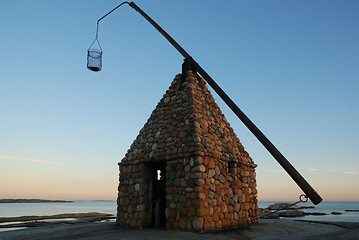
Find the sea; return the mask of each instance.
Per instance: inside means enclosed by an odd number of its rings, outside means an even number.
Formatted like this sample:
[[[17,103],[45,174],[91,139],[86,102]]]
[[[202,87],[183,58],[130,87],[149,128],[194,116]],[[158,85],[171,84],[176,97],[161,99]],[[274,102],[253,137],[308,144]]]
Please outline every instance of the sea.
[[[74,201],[72,202],[63,202],[41,203],[0,203],[0,217],[12,217],[40,215],[51,215],[67,213],[81,213],[96,212],[116,215],[116,210],[117,206],[116,201]],[[297,204],[300,206],[313,206],[315,208],[303,209],[306,212],[318,212],[325,213],[328,215],[314,216],[310,215],[293,218],[299,220],[329,221],[359,222],[359,211],[349,212],[344,210],[359,210],[359,202],[346,202],[324,201],[315,206],[310,202]],[[272,204],[280,202],[278,201],[261,201],[257,204],[261,208],[265,208]],[[332,212],[338,212],[343,213],[340,215],[333,215]]]
[[[84,213],[95,212],[111,214],[116,215],[117,205],[116,201],[74,201],[70,202],[57,202],[35,203],[0,203],[0,217],[8,217],[31,216],[46,216],[58,214],[71,213]]]

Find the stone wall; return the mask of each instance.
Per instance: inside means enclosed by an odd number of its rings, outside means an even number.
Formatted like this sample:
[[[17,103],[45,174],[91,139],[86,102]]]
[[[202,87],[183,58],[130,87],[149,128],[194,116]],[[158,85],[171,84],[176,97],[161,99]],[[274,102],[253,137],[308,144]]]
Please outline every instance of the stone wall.
[[[255,164],[247,153],[211,95],[205,82],[195,74],[189,71],[185,79],[180,75],[176,76],[169,89],[160,101],[120,164],[120,177],[118,201],[118,224],[135,227],[145,227],[153,225],[153,211],[154,207],[152,202],[153,174],[153,164],[164,161],[165,167],[165,202],[166,227],[193,230],[216,230],[243,226],[256,221],[258,215]]]
[[[250,223],[251,219],[257,222],[255,219],[258,213],[256,194],[255,172],[253,168],[239,164],[238,166],[234,166],[228,171],[227,166],[218,162],[214,158],[197,156],[196,158],[167,161],[167,170],[168,176],[166,191],[167,206],[166,211],[167,220],[166,225],[167,228],[173,228],[201,230],[205,231],[235,227],[241,227]],[[233,171],[232,175],[229,171]]]
[[[149,220],[151,217],[150,207],[151,205],[149,197],[148,199],[149,193],[150,185],[147,184],[148,182],[150,172],[146,169],[144,163],[140,163],[135,161],[131,164],[120,164],[120,183],[118,188],[119,194],[118,193],[117,223],[124,226],[139,227],[146,227],[150,225]]]

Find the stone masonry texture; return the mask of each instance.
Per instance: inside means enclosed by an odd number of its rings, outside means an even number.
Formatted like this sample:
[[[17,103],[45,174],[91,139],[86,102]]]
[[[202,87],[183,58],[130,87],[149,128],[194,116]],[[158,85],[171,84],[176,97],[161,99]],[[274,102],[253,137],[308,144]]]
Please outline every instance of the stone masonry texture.
[[[251,223],[258,222],[258,213],[255,165],[216,103],[204,80],[189,70],[184,78],[179,73],[175,78],[144,126],[119,165],[120,169],[117,223],[119,225],[139,228],[153,226],[154,204],[152,200],[153,178],[151,168],[152,164],[161,163],[165,164],[165,189],[163,189],[165,196],[165,228],[170,229],[180,229],[194,231],[212,231],[247,226]]]

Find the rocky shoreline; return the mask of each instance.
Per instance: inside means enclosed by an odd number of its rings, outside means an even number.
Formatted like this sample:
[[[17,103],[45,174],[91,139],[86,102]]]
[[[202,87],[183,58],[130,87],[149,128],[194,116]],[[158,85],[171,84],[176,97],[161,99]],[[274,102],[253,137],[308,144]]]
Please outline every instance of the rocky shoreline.
[[[233,229],[224,231],[203,233],[188,231],[181,231],[167,230],[160,228],[145,228],[141,229],[133,228],[122,228],[115,224],[115,215],[93,212],[85,213],[60,214],[48,216],[28,216],[0,218],[0,239],[5,240],[10,240],[15,239],[20,240],[35,239],[39,240],[58,239],[86,240],[100,239],[115,240],[120,238],[131,240],[142,240],[145,235],[147,240],[170,239],[215,240],[221,239],[226,240],[236,239],[243,240],[248,240],[252,239],[263,240],[275,240],[291,239],[341,240],[346,239],[359,239],[359,222],[340,222],[320,221],[281,219],[265,219],[274,217],[263,217],[263,215],[269,213],[277,215],[277,218],[283,217],[285,212],[287,217],[292,211],[293,217],[299,212],[303,212],[301,207],[293,206],[282,212],[273,212],[288,206],[280,202],[279,206],[271,206],[260,210],[262,216],[259,224],[253,224],[244,228]],[[319,211],[305,214],[321,214]]]
[[[94,212],[90,212],[88,213],[69,213],[53,215],[39,216],[4,217],[0,218],[0,229],[4,229],[25,228],[29,228],[47,226],[55,226],[61,224],[69,224],[71,225],[77,223],[106,222],[115,222],[116,216],[109,214]],[[259,208],[259,214],[261,221],[265,219],[293,218],[300,217],[308,215],[329,215],[328,213],[316,212],[305,212],[301,210],[310,208],[308,209],[316,208],[313,206],[305,207],[301,207],[287,203],[279,203],[268,206],[267,208]],[[343,213],[339,212],[331,212],[330,214],[335,215],[339,215]],[[359,211],[359,210],[344,210],[347,212],[355,212]],[[358,227],[359,223],[355,226]],[[317,223],[323,223],[322,221]],[[348,225],[347,223],[344,224]]]
[[[56,224],[66,224],[81,223],[85,223],[103,221],[107,220],[108,221],[116,219],[115,215],[93,212],[88,213],[70,213],[53,215],[43,216],[32,216],[10,217],[6,217],[0,218],[0,228],[36,227],[42,226],[46,226]]]
[[[203,233],[187,231],[166,230],[161,228],[145,228],[141,229],[131,228],[121,228],[113,222],[96,222],[73,224],[59,224],[40,227],[36,227],[15,231],[0,232],[0,240],[26,240],[31,239],[42,240],[57,239],[86,240],[104,239],[109,240],[123,239],[132,240],[140,240],[144,239],[151,240],[166,239],[217,240],[231,240],[235,239],[242,240],[248,240],[252,239],[261,240],[303,239],[328,240],[359,239],[359,223],[342,223],[301,221],[285,219],[262,219],[259,224],[254,224],[247,228],[241,228],[216,232],[211,232]]]

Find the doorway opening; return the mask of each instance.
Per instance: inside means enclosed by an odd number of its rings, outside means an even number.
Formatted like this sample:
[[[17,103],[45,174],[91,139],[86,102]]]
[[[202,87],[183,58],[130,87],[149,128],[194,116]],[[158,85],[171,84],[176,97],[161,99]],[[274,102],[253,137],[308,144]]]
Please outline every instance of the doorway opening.
[[[166,227],[166,217],[165,213],[166,207],[166,163],[165,161],[161,161],[152,164],[152,220],[152,226],[155,227]]]

